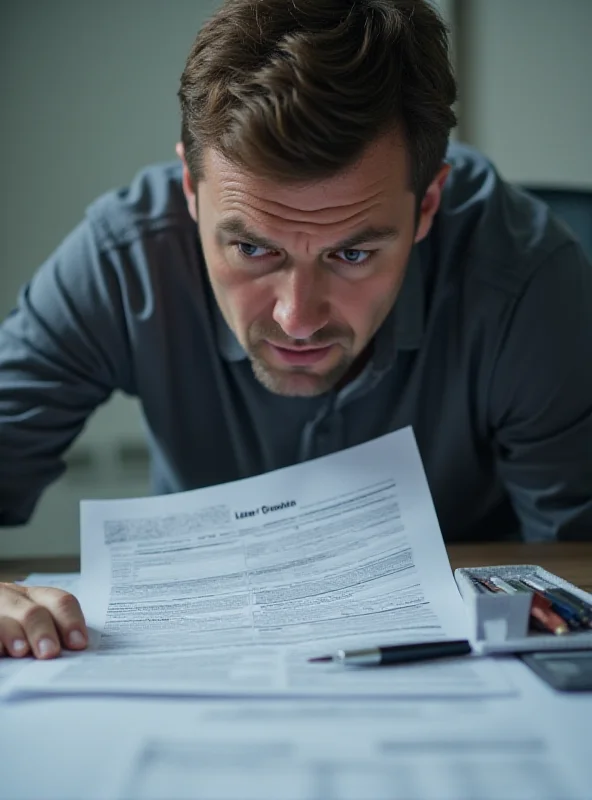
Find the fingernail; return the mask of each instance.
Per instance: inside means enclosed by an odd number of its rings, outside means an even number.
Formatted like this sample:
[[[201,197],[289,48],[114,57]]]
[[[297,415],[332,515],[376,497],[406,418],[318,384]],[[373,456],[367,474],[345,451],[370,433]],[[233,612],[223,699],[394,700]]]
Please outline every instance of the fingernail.
[[[70,646],[75,647],[81,647],[85,645],[86,641],[84,636],[79,630],[74,630],[69,635],[68,639]]]
[[[21,639],[13,640],[13,651],[18,654],[19,653],[23,653],[27,648],[27,642]]]
[[[57,648],[54,642],[48,638],[42,638],[38,643],[38,650],[39,654],[43,657],[51,655],[57,653]]]

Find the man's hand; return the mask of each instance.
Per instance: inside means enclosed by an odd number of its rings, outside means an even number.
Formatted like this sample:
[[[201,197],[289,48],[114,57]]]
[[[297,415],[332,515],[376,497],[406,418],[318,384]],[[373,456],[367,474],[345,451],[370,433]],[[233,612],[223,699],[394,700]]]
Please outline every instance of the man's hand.
[[[22,586],[9,583],[0,583],[0,655],[18,657],[30,655],[40,659],[48,659],[58,656],[62,647],[73,650],[80,650],[85,648],[88,642],[88,633],[80,606],[76,598],[67,592],[55,588]]]

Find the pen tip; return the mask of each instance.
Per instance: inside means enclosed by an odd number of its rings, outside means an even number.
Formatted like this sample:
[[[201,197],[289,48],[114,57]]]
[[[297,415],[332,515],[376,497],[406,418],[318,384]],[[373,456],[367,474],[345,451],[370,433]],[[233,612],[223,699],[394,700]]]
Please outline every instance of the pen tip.
[[[320,657],[316,657],[307,659],[309,663],[314,663],[329,662],[333,660],[332,656],[324,656]]]

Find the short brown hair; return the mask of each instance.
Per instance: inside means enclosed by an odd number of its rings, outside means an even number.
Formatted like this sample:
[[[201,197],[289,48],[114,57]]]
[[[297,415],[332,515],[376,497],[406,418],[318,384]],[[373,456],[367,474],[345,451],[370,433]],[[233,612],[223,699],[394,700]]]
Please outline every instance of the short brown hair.
[[[450,62],[446,26],[429,0],[225,0],[218,12],[201,28],[186,62],[179,91],[182,115],[182,139],[191,175],[196,182],[202,176],[202,154],[207,147],[214,148],[233,163],[251,173],[286,182],[300,182],[329,177],[356,162],[370,142],[390,130],[402,130],[408,149],[412,189],[419,200],[439,170],[456,117],[451,107],[456,98],[456,84]]]

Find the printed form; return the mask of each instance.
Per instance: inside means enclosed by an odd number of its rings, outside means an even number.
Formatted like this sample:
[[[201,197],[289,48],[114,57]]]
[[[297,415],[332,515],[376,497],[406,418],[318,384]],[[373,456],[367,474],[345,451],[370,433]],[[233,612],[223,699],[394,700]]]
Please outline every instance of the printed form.
[[[471,658],[402,666],[392,669],[346,669],[333,664],[308,664],[306,659],[339,649],[451,638],[467,638],[468,626],[464,606],[453,578],[415,440],[410,427],[340,453],[237,482],[174,495],[142,499],[84,502],[81,507],[81,600],[89,626],[96,632],[96,649],[50,662],[33,663],[5,685],[9,692],[106,692],[217,695],[290,695],[469,696],[513,692],[495,661]]]
[[[211,701],[201,706],[190,723],[191,712],[175,715],[172,735],[164,713],[142,726],[142,735],[121,785],[118,800],[275,800],[473,800],[590,800],[589,756],[591,752],[589,730],[592,697],[550,691],[523,663],[507,657],[502,660],[519,691],[519,696],[468,701],[464,699],[331,701],[276,700],[258,701]]]
[[[507,708],[505,719],[497,712],[475,717],[472,727],[453,718],[459,704],[450,702],[450,715],[445,723],[423,724],[410,718],[383,700],[381,710],[371,704],[342,703],[339,709],[318,709],[301,701],[296,705],[252,708],[249,720],[232,708],[218,710],[218,721],[212,712],[193,736],[148,734],[132,760],[117,800],[271,800],[476,800],[501,800],[548,800],[584,798],[582,768],[575,777],[565,761],[557,755],[547,735]]]
[[[52,696],[7,703],[0,707],[0,748],[2,771],[0,798],[30,800],[240,800],[438,800],[590,800],[590,724],[592,695],[553,692],[518,660],[501,657],[519,693],[509,697],[414,699],[273,698],[111,697]]]
[[[589,756],[590,752],[589,721],[592,708],[592,696],[569,697],[569,693],[553,693],[520,662],[504,658],[509,673],[520,688],[520,697],[483,699],[477,702],[464,700],[392,700],[353,702],[287,700],[243,701],[240,705],[227,701],[202,705],[191,726],[187,716],[177,715],[172,736],[164,714],[142,728],[142,736],[121,785],[119,800],[286,800],[530,800],[590,800]]]

